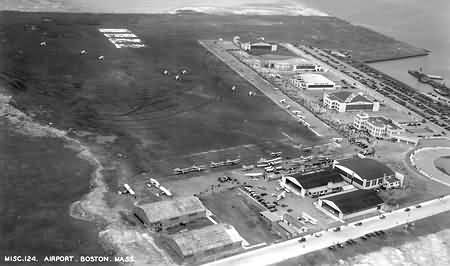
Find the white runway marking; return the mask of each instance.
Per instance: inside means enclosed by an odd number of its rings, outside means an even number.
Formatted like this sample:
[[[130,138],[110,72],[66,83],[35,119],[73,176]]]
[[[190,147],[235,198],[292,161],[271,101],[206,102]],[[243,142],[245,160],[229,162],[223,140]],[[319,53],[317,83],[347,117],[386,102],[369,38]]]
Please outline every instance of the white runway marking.
[[[102,28],[98,30],[103,33],[110,33],[108,32],[115,33],[127,33],[132,32],[127,29],[122,28],[120,29],[104,29]]]
[[[112,29],[99,28],[99,32],[100,32],[117,48],[142,48],[147,46],[143,43],[141,39],[139,39],[137,35],[133,33],[129,30],[124,28]]]
[[[134,34],[130,33],[105,33],[104,36],[108,38],[136,38],[138,37]]]

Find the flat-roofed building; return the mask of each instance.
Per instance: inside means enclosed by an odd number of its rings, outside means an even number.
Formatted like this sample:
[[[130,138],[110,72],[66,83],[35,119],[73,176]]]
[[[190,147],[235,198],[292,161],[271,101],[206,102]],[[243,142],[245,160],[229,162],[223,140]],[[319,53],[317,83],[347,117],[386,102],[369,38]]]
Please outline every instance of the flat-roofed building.
[[[239,234],[234,228],[233,226],[225,224],[216,224],[197,229],[188,231],[167,236],[167,241],[168,245],[176,254],[181,259],[186,262],[196,262],[211,259],[217,259],[225,255],[229,255],[240,250],[242,246],[242,239]]]
[[[381,209],[384,203],[382,199],[378,196],[376,192],[369,190],[354,190],[356,191],[338,193],[338,194],[326,196],[319,198],[317,203],[319,207],[331,214],[341,219],[347,219],[358,216],[371,213]]]
[[[373,111],[371,112],[379,111],[380,106],[379,102],[372,98],[362,93],[357,93],[349,91],[337,91],[339,92],[328,93],[324,93],[323,100],[324,106],[330,109],[335,110],[339,112],[356,111]]]
[[[240,43],[242,49],[246,51],[252,52],[259,51],[272,52],[276,52],[278,48],[278,46],[276,43],[268,42],[261,40],[259,40],[255,42],[248,42]]]
[[[291,84],[298,88],[304,89],[307,90],[331,90],[335,89],[335,83],[324,76],[320,74],[310,73],[303,73],[305,74],[300,74],[295,77],[290,79]]]
[[[292,189],[298,194],[302,196],[316,197],[328,194],[337,192],[342,191],[344,186],[348,185],[344,180],[340,173],[335,169],[325,169],[327,170],[307,174],[299,173],[294,174],[290,175],[284,175],[282,178],[282,182],[287,185]]]
[[[167,200],[143,204],[134,207],[133,212],[136,217],[144,224],[157,230],[163,230],[180,224],[187,223],[200,218],[206,217],[206,209],[199,199],[193,196],[187,197],[179,197],[172,200]]]
[[[268,211],[264,211],[260,212],[260,216],[263,221],[272,229],[278,222],[283,220],[283,216],[277,212],[273,212],[266,210]]]
[[[271,69],[278,71],[285,72],[311,72],[322,71],[321,66],[315,64],[303,58],[297,57],[268,54],[257,57],[261,60],[261,65],[266,68]]]
[[[368,158],[351,158],[338,161],[335,165],[335,169],[340,173],[344,180],[358,188],[363,189],[370,189],[377,188],[384,184],[387,179],[396,175],[389,167],[382,163],[376,160]]]
[[[366,113],[358,113],[355,117],[353,124],[354,127],[359,130],[366,130],[371,136],[381,138],[394,138],[404,132],[405,130],[391,120],[386,118],[382,116],[370,116]]]

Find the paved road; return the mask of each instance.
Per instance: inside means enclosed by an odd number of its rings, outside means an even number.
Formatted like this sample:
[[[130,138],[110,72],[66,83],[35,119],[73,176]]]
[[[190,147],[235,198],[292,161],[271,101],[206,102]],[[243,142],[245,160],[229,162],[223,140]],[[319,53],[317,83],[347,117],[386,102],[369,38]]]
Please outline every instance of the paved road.
[[[308,110],[288,97],[279,90],[274,89],[274,86],[269,82],[248,66],[243,63],[224,49],[220,43],[214,43],[217,41],[208,40],[198,41],[205,48],[221,60],[242,77],[259,90],[280,107],[298,120],[298,117],[290,110],[299,110],[307,122],[311,125],[310,130],[319,136],[337,136],[336,132],[326,124],[315,116]],[[291,105],[289,109],[286,108],[287,105]],[[284,100],[283,103],[280,101]]]
[[[435,166],[434,161],[442,157],[450,155],[450,147],[425,147],[417,150],[412,153],[410,157],[410,161],[413,166],[421,173],[425,176],[435,181],[450,187],[450,176],[441,171]]]
[[[206,264],[210,266],[251,265],[268,265],[276,263],[325,248],[352,239],[358,238],[368,233],[376,231],[389,229],[400,225],[418,220],[450,210],[450,195],[421,203],[419,208],[415,205],[409,207],[410,211],[405,211],[406,208],[399,209],[385,214],[385,218],[381,219],[377,216],[361,220],[362,226],[356,226],[352,223],[341,227],[341,231],[335,232],[332,230],[322,231],[320,237],[316,237],[311,235],[306,236],[306,241],[302,243],[298,243],[298,238],[272,245]]]

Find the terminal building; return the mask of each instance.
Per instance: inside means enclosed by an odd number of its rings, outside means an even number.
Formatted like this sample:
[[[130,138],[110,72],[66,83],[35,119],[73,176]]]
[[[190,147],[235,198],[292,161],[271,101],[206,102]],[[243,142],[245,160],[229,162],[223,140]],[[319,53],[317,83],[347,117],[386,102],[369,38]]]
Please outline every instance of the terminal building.
[[[240,43],[241,49],[245,50],[243,51],[254,52],[276,52],[278,48],[278,46],[276,43],[266,42],[262,40],[255,42],[248,42]]]
[[[341,175],[345,181],[354,186],[360,189],[365,189],[363,190],[378,188],[384,184],[393,177],[395,177],[395,173],[389,167],[382,163],[376,160],[368,158],[353,158],[341,160],[335,163],[335,168]]]
[[[281,72],[299,73],[308,72],[319,72],[323,71],[322,67],[318,65],[314,64],[307,60],[299,57],[286,56],[270,54],[264,54],[259,56],[252,56],[244,57],[243,61],[252,67],[263,71],[280,73]]]
[[[190,263],[214,259],[218,259],[226,255],[230,255],[240,250],[242,246],[242,239],[239,234],[234,228],[233,226],[225,224],[214,224],[198,229],[188,231],[167,236],[166,241],[171,250],[173,250],[180,259],[184,262],[188,262]]]
[[[206,209],[199,199],[193,196],[188,197],[183,197],[175,198],[172,200],[167,200],[161,201],[138,205],[133,208],[133,213],[137,219],[147,226],[148,226],[157,231],[164,230],[168,228],[193,221],[201,218],[206,217]]]
[[[360,93],[356,93],[348,91],[340,91],[332,93],[324,93],[323,100],[324,106],[329,109],[336,110],[337,112],[360,111],[370,111],[374,112],[379,111],[380,103],[374,99]]]
[[[360,113],[355,116],[353,123],[353,126],[359,130],[366,130],[371,136],[381,138],[395,138],[405,130],[391,120],[381,116],[370,116],[366,113]]]
[[[376,192],[369,190],[355,190],[350,192],[344,192],[319,198],[317,204],[319,208],[325,211],[342,220],[352,218],[358,216],[375,212],[383,208],[384,203],[382,199],[378,196]]]
[[[307,73],[303,74],[300,74],[295,77],[290,79],[291,84],[296,87],[299,88],[307,90],[331,90],[335,89],[335,83],[324,76],[319,74],[311,73]]]
[[[306,174],[300,173],[289,175],[283,175],[282,180],[283,184],[288,186],[293,192],[302,196],[317,197],[328,194],[332,193],[336,193],[342,191],[344,187],[348,185],[344,180],[339,171],[335,169],[327,169],[327,170],[311,173]]]

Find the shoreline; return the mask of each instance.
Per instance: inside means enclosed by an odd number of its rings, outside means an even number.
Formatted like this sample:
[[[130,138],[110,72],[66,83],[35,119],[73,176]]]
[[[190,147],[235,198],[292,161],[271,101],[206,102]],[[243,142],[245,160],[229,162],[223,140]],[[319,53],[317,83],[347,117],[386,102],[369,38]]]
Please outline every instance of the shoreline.
[[[105,221],[111,223],[114,217],[105,214],[109,209],[102,195],[108,190],[105,181],[104,183],[102,172],[104,168],[100,161],[88,147],[80,141],[67,135],[67,132],[47,125],[43,125],[35,121],[25,113],[11,105],[12,96],[8,95],[4,88],[0,88],[0,116],[4,117],[15,127],[13,130],[20,134],[31,137],[47,137],[60,139],[65,143],[64,148],[70,149],[75,152],[77,157],[85,161],[93,167],[90,180],[91,188],[89,192],[76,201],[71,203],[68,210],[70,217],[79,220],[89,222],[96,224],[104,224]],[[105,211],[102,213],[93,209],[92,207],[100,208]],[[101,245],[100,238],[96,237]],[[88,202],[90,206],[85,206]]]
[[[406,59],[419,57],[423,57],[427,56],[431,54],[431,51],[427,50],[426,51],[426,52],[410,55],[396,57],[392,57],[384,59],[365,60],[361,62],[368,64],[374,63],[378,63],[392,61],[401,60]]]

